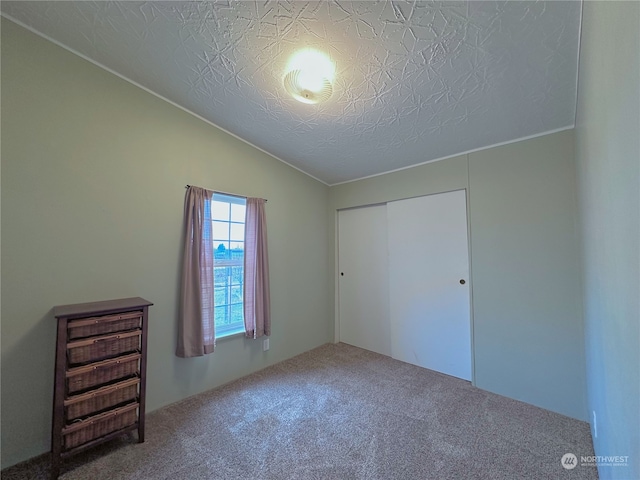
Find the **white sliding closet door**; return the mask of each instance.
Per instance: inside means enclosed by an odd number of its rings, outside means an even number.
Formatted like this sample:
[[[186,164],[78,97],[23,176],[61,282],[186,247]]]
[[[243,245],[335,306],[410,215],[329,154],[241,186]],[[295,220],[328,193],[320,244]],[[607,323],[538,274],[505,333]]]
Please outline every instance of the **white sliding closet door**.
[[[339,336],[340,341],[385,355],[390,356],[390,338],[388,302],[387,229],[386,204],[361,208],[338,211],[338,222]]]
[[[389,263],[389,299],[391,334],[391,355],[397,359],[471,381],[471,349],[469,279],[466,203],[466,191],[462,190],[387,203]]]

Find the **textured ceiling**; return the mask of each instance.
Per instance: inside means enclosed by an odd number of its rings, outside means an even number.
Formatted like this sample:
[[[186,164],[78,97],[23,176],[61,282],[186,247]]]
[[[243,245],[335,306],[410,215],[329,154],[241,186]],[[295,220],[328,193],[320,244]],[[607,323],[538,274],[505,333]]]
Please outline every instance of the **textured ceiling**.
[[[195,113],[330,185],[573,125],[575,113],[577,63],[581,3],[577,1],[526,1],[402,2],[388,1],[339,1],[101,2],[2,2],[3,13]],[[314,47],[328,53],[336,64],[337,77],[332,98],[322,105],[305,105],[288,96],[281,83],[288,57],[302,47]]]

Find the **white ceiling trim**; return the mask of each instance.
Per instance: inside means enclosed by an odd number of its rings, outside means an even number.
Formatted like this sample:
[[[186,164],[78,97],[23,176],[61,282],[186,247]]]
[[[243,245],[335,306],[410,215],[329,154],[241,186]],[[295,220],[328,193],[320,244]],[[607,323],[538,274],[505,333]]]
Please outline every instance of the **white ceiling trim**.
[[[253,0],[183,1],[80,1],[58,2],[2,1],[1,11],[73,53],[188,112],[315,179],[331,185],[377,175],[544,132],[575,125],[578,50],[582,0],[558,2],[552,0],[443,2],[428,0],[332,0]],[[316,48],[328,54],[339,70],[332,98],[312,109],[293,100],[281,86],[285,62],[298,48]]]
[[[333,4],[311,1],[300,1],[289,11],[288,3],[268,0],[266,5],[255,2],[235,2],[227,4],[199,1],[165,3],[173,6],[170,14],[166,11],[156,10],[153,2],[107,2],[116,6],[116,15],[111,7],[102,8],[102,2],[63,2],[74,6],[72,11],[65,7],[57,8],[49,2],[45,10],[39,7],[31,9],[21,2],[3,2],[9,12],[2,10],[1,15],[37,35],[178,108],[315,180],[327,186],[334,186],[374,177],[488,149],[574,128],[576,112],[579,61],[583,6],[583,0],[579,0],[580,6],[551,8],[555,2],[550,1],[522,2],[522,9],[515,2],[508,8],[500,2],[487,2],[488,7],[475,7],[479,4],[472,1],[466,1],[466,11],[458,11],[452,7],[428,3],[395,2],[384,0],[384,9],[374,8],[367,2],[346,2],[341,6],[339,0]],[[293,13],[303,15],[297,20],[304,20],[303,25],[324,25],[326,37],[328,31],[333,34],[326,38],[340,38],[346,51],[334,50],[337,56],[351,55],[349,51],[358,46],[358,56],[361,49],[378,61],[378,54],[393,55],[411,62],[415,60],[393,50],[399,45],[406,49],[406,36],[414,38],[417,43],[431,38],[423,32],[419,34],[413,30],[428,29],[441,28],[457,27],[447,32],[461,42],[466,41],[469,32],[470,51],[476,55],[480,53],[501,61],[482,65],[483,71],[495,67],[503,74],[507,66],[501,60],[515,61],[516,70],[510,73],[514,76],[506,90],[485,91],[484,82],[469,91],[471,100],[480,102],[475,107],[465,104],[476,116],[475,125],[460,126],[458,130],[451,130],[451,121],[458,119],[437,112],[429,119],[418,115],[423,107],[423,96],[432,93],[431,97],[438,96],[436,103],[440,105],[440,97],[446,97],[445,107],[449,107],[449,96],[456,100],[453,90],[454,82],[478,73],[475,68],[460,77],[441,77],[442,88],[436,92],[424,91],[422,86],[416,86],[411,71],[407,78],[396,79],[396,70],[385,71],[389,79],[400,82],[397,86],[410,92],[417,103],[405,119],[399,117],[407,109],[406,98],[390,91],[376,93],[376,109],[383,103],[389,108],[398,110],[392,118],[380,118],[374,121],[361,112],[357,122],[363,124],[345,132],[343,127],[348,126],[344,118],[328,109],[317,112],[288,110],[291,102],[277,92],[262,98],[243,103],[246,92],[241,91],[239,79],[244,83],[259,80],[263,81],[276,73],[260,70],[252,71],[255,48],[260,46],[255,40],[276,42],[268,45],[282,47],[288,45],[292,40],[303,41],[306,37],[295,30],[281,30],[279,22],[290,17],[293,23]],[[195,105],[192,98],[183,98],[185,93],[171,88],[177,88],[179,83],[190,79],[174,75],[199,66],[187,62],[184,56],[173,57],[172,50],[176,45],[172,36],[178,32],[182,33],[189,39],[197,42],[189,48],[190,54],[196,54],[205,46],[204,56],[212,45],[218,48],[218,42],[232,53],[233,63],[226,67],[234,69],[238,91],[231,85],[218,92],[213,90],[206,93],[220,105],[226,105],[222,116],[214,110],[207,111],[206,100]],[[142,57],[133,62],[140,48],[154,49],[151,56],[164,55],[171,66],[166,72],[174,83],[157,84],[146,75],[162,65],[145,63]],[[458,52],[453,49],[450,56],[433,56],[425,68],[429,70],[443,62],[452,67],[455,59],[459,68],[461,62],[478,62],[468,57],[457,58]],[[229,14],[229,26],[224,22],[217,27],[225,26],[222,30],[201,22],[210,20],[208,13],[216,17],[218,7],[228,10],[219,18],[225,18]],[[342,21],[365,21],[365,25],[372,29],[374,36],[363,35],[357,27],[352,33],[351,27],[342,25]],[[345,96],[345,85],[341,85],[343,91],[337,101],[353,106],[362,99],[357,95]],[[236,42],[229,43],[230,34],[248,39],[246,45],[236,52]],[[496,121],[494,108],[492,116],[484,117],[489,106],[492,101],[496,110],[505,113],[500,121]],[[420,23],[429,16],[413,18],[414,8],[424,13],[428,11],[433,14],[429,24]],[[413,163],[426,155],[419,149],[428,147],[434,157],[418,163]],[[484,51],[485,43],[493,33],[499,36],[499,40]],[[424,132],[427,138],[420,138],[415,126],[425,124],[428,128]],[[158,11],[163,22],[159,30],[154,28],[155,15]],[[363,68],[373,68],[365,55],[357,73]],[[516,87],[521,89],[519,95],[534,103],[521,103],[518,96],[514,97]],[[532,114],[521,121],[519,113],[530,107]],[[155,41],[150,44],[144,42],[146,34],[155,35]],[[113,54],[121,60],[128,59],[129,64],[116,62],[107,67],[114,58]],[[415,138],[405,138],[400,134],[409,130],[416,134]],[[483,137],[487,144],[469,141],[469,135],[477,139]],[[259,30],[275,24],[277,33]],[[79,36],[65,37],[64,32],[85,32]],[[139,65],[152,70],[136,72],[132,65]],[[233,128],[220,126],[229,122],[229,112],[235,112],[231,115]],[[272,62],[276,64],[281,60],[282,52],[278,51]],[[445,25],[436,25],[436,19],[435,15],[441,15]],[[134,4],[140,4],[138,13],[128,7]],[[353,73],[354,65],[348,65],[344,73]],[[417,62],[406,64],[416,68],[423,64]],[[147,18],[147,6],[155,12]],[[574,66],[576,70],[573,82],[570,76]],[[573,112],[565,109],[573,101]],[[562,109],[554,109],[554,104],[562,103]],[[433,138],[433,127],[440,133]],[[336,31],[330,30],[338,24],[342,26]],[[179,17],[178,25],[169,22]],[[90,18],[101,20],[92,25]],[[526,30],[527,35],[520,37],[521,30]],[[467,150],[455,152],[456,146]],[[235,25],[231,19],[243,20]],[[21,20],[12,14],[12,7]],[[521,49],[528,44],[533,46],[529,49]],[[141,36],[131,35],[132,31],[138,32]],[[248,72],[252,74],[244,78],[239,78]],[[270,15],[276,20],[264,20]],[[122,44],[119,35],[127,39]],[[206,37],[205,44],[197,43]],[[194,17],[198,19],[197,25],[193,24]],[[394,29],[401,28],[397,36]],[[243,25],[250,20],[255,23]],[[533,131],[542,130],[538,133],[529,134]],[[480,16],[474,16],[469,13],[474,12]],[[307,130],[315,124],[317,128]],[[334,122],[331,127],[326,121]],[[480,48],[480,35],[483,40]],[[345,46],[354,41],[349,48]],[[522,57],[527,59],[523,65]],[[385,79],[383,86],[388,87]],[[245,5],[251,5],[247,11]],[[428,48],[420,53],[424,55]],[[286,37],[295,34],[294,38]],[[517,122],[517,127],[511,128]],[[434,121],[439,125],[432,125]]]
[[[578,96],[580,61],[580,56],[582,40],[582,28],[583,18],[584,4],[584,0],[580,0],[580,10],[578,26],[578,43],[576,65],[576,71],[575,94],[575,104],[576,106],[574,114],[574,125],[577,124],[577,117],[578,113],[577,109],[578,101]]]
[[[327,186],[331,187],[355,182],[417,167],[427,164],[441,161],[497,147],[531,139],[559,132],[573,129],[575,124],[560,128],[543,132],[458,153],[430,160],[416,164],[350,180],[330,184],[293,165],[231,132],[190,110],[174,102],[127,77],[94,60],[79,52],[39,31],[3,12],[0,15],[54,44],[104,70],[185,112],[233,137],[250,146],[266,154],[292,168]]]
[[[350,183],[389,174],[396,172],[419,167],[427,164],[441,161],[482,151],[527,140],[536,138],[573,129],[576,126],[572,124],[568,126],[531,135],[478,148],[430,160],[416,164],[363,177],[338,183],[334,183],[329,185],[331,187]]]

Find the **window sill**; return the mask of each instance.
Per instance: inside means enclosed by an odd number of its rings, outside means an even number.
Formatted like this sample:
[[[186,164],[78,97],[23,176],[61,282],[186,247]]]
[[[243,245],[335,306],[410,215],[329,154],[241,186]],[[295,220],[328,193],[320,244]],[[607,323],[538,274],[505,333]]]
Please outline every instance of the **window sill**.
[[[223,340],[225,340],[238,337],[244,337],[245,333],[244,330],[242,331],[235,331],[227,332],[218,336],[216,336],[216,341]]]

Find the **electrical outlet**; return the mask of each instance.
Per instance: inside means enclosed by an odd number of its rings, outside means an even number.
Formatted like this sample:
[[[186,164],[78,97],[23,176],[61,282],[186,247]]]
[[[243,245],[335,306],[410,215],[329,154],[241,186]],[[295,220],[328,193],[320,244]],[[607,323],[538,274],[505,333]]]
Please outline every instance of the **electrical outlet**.
[[[597,428],[597,418],[595,410],[593,410],[592,413],[593,420],[592,424],[593,428],[594,436],[596,438],[598,437]]]
[[[263,340],[263,351],[265,351],[265,352],[269,350],[270,346],[269,342],[269,338],[267,338]]]

